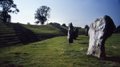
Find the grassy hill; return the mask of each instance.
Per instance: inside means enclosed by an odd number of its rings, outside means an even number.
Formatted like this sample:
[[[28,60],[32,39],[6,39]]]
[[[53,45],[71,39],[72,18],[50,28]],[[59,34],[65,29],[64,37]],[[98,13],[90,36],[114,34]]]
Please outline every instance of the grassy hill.
[[[25,45],[20,44],[15,46],[5,47],[0,49],[0,67],[120,67],[120,46],[120,34],[115,34],[109,38],[106,42],[105,47],[106,45],[106,52],[107,56],[106,60],[100,60],[94,57],[86,56],[86,54],[88,46],[88,37],[86,36],[81,35],[77,40],[75,40],[73,44],[68,44],[66,37],[66,36],[57,37],[41,41],[33,43],[32,43]]]
[[[58,36],[65,35],[61,30],[53,26],[49,25],[27,25],[16,23],[3,23],[1,20],[0,23],[0,47],[3,46],[9,45],[13,45],[19,43],[24,43],[24,44],[37,41],[53,37]]]
[[[10,26],[2,23],[0,21],[0,46],[11,44],[15,44],[20,42],[19,38],[17,36],[17,34],[16,34],[14,29],[12,29],[14,28]]]
[[[51,25],[22,25],[25,27],[29,29],[35,33],[36,34],[49,34],[60,35],[64,35],[64,32],[60,32],[62,31],[56,27],[55,27]]]

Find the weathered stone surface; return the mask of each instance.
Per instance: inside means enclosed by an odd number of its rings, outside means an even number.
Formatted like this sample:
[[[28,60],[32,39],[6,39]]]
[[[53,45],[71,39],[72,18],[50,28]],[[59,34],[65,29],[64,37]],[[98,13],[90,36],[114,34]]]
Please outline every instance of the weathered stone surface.
[[[104,17],[96,19],[94,22],[94,23],[91,24],[88,32],[89,38],[89,45],[87,53],[87,55],[91,55],[95,56],[99,58],[105,58],[106,57],[105,48],[105,42],[108,37],[110,37],[116,28],[114,22],[113,21],[109,16],[105,15]]]

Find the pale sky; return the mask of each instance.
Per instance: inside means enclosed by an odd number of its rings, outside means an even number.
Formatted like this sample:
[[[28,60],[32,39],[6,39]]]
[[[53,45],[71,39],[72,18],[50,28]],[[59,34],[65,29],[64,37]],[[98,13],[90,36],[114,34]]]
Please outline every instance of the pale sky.
[[[116,25],[120,25],[120,1],[118,0],[14,0],[14,3],[17,4],[18,9],[19,7],[20,12],[17,14],[11,14],[12,18],[12,22],[19,22],[24,24],[28,24],[26,23],[29,22],[33,25],[36,20],[34,18],[35,11],[38,10],[36,9],[43,5],[49,6],[51,8],[50,17],[46,23],[53,22],[57,22],[61,24],[66,23],[64,24],[68,25],[68,23],[72,22],[74,26],[84,27],[87,24],[88,25],[96,19],[96,18],[101,17],[105,15],[107,15],[111,16],[111,17],[115,23]]]

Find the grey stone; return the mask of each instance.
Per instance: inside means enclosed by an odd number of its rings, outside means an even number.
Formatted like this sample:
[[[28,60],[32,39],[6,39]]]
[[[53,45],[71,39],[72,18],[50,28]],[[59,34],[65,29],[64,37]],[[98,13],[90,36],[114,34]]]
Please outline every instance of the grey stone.
[[[99,58],[105,58],[106,57],[105,48],[105,44],[106,38],[107,40],[109,36],[110,37],[116,28],[116,27],[112,19],[110,18],[112,17],[107,16],[106,14],[105,16],[101,18],[97,18],[93,23],[91,23],[88,33],[89,37],[89,45],[87,53],[87,55],[91,55]]]

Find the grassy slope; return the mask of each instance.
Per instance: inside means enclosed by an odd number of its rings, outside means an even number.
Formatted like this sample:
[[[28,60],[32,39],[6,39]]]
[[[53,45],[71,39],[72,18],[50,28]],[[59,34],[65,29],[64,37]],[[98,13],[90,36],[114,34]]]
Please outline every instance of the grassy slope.
[[[51,34],[62,35],[63,34],[60,29],[57,29],[57,28],[50,25],[22,25],[25,27],[33,31],[34,33],[39,34]]]
[[[8,44],[15,44],[20,42],[20,41],[16,35],[15,30],[10,26],[5,24],[0,21],[0,47],[4,45],[3,44],[7,45]]]
[[[19,43],[30,43],[35,41],[42,40],[57,36],[64,35],[62,31],[61,33],[61,30],[55,27],[48,25],[27,25],[15,23],[11,23],[7,24],[3,23],[0,19],[0,47],[3,46],[9,45],[13,45]]]
[[[57,37],[53,38],[38,42],[33,43],[26,45],[21,45],[8,47],[2,48],[0,50],[0,63],[1,67],[8,66],[16,66],[33,67],[97,67],[114,67],[112,66],[120,67],[120,60],[119,62],[120,56],[120,46],[119,48],[120,42],[120,34],[114,34],[112,37],[107,40],[106,45],[106,50],[107,56],[111,56],[114,58],[107,60],[100,60],[93,57],[87,56],[86,57],[86,53],[88,45],[88,37],[84,36],[80,36],[74,43],[69,45],[67,42],[66,37]]]

